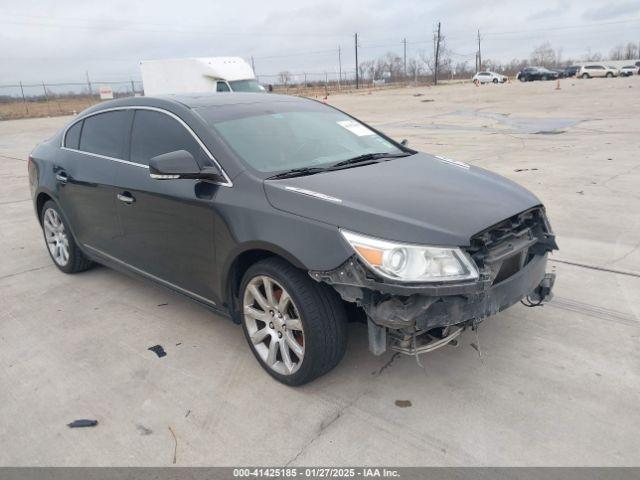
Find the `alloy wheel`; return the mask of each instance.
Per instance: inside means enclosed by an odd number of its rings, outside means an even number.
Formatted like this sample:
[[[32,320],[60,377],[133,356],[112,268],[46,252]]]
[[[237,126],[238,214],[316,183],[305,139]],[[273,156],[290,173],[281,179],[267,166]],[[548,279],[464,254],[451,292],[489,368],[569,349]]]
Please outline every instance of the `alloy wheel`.
[[[65,267],[69,261],[69,240],[63,223],[58,213],[54,209],[50,208],[45,211],[43,218],[43,225],[46,242],[53,259],[60,267]]]
[[[243,318],[252,346],[267,367],[277,373],[283,375],[291,375],[298,371],[303,362],[305,350],[305,340],[302,321],[297,308],[288,292],[274,279],[265,275],[253,277],[246,286],[243,297]]]

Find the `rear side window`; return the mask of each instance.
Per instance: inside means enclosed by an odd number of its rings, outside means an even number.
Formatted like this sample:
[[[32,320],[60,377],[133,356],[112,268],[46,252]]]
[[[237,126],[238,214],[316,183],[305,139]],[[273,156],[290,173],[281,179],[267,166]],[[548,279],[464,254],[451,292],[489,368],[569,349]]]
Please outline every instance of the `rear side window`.
[[[191,153],[200,165],[205,165],[209,163],[207,156],[193,136],[179,122],[167,115],[156,111],[136,110],[132,132],[130,161],[138,163],[148,165],[150,159],[158,155],[179,150],[185,150]]]
[[[85,118],[82,130],[79,149],[87,152],[120,159],[124,157],[124,151],[130,123],[129,121],[131,112],[127,110],[122,110],[98,114]]]
[[[217,92],[229,92],[230,90],[229,86],[224,82],[217,82]]]
[[[78,149],[80,140],[80,135],[82,127],[83,121],[79,121],[69,128],[67,131],[64,144],[66,148]]]

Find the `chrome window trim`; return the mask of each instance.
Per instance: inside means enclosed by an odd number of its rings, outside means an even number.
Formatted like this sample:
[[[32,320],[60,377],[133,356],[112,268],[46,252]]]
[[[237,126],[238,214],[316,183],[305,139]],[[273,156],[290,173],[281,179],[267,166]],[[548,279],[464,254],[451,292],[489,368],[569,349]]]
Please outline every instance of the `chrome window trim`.
[[[146,165],[133,162],[103,155],[93,153],[79,150],[67,147],[61,146],[60,148],[63,150],[70,151],[82,154],[112,161],[138,167],[147,169],[150,168]]]
[[[104,109],[81,116],[65,127],[61,139],[60,148],[64,150],[76,152],[93,156],[134,166],[148,169],[147,165],[116,158],[70,148],[65,146],[66,135],[69,129],[79,122],[85,119],[99,114],[113,111],[128,110],[143,110],[154,111],[165,114],[178,122],[192,136],[214,164],[219,168],[225,180],[224,182],[210,182],[220,186],[233,187],[233,183],[223,168],[202,141],[186,122],[175,114],[167,110],[158,107],[144,106],[122,106]]]
[[[197,294],[189,290],[185,289],[136,267],[127,263],[100,250],[87,244],[83,244],[83,246],[96,253],[108,259],[134,271],[139,274],[180,292],[212,306],[218,306],[215,302],[207,298]]]

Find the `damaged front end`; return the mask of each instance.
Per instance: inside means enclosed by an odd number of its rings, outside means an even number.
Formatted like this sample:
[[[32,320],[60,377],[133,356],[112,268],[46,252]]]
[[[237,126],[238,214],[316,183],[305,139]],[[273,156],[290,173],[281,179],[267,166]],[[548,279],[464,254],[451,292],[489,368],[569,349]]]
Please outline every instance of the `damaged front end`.
[[[376,356],[384,353],[388,347],[402,353],[414,355],[428,352],[455,341],[465,328],[474,328],[487,317],[495,314],[524,299],[529,306],[536,306],[550,298],[556,274],[546,273],[547,253],[558,248],[543,209],[538,207],[516,215],[473,236],[468,247],[463,248],[476,265],[479,274],[477,279],[453,282],[405,284],[385,279],[371,271],[356,254],[337,269],[330,271],[311,271],[309,275],[317,281],[330,284],[345,301],[354,303],[364,310],[368,318],[369,348]]]

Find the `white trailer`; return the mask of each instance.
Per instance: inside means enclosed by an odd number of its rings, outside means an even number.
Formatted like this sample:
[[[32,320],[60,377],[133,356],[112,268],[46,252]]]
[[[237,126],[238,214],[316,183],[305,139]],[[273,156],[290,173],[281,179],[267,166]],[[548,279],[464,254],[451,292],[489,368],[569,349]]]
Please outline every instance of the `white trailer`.
[[[203,58],[190,58],[141,61],[140,64],[145,95],[157,95],[187,93],[224,92],[234,91],[253,92],[265,91],[257,82],[251,66],[244,60],[238,57],[205,57]]]

